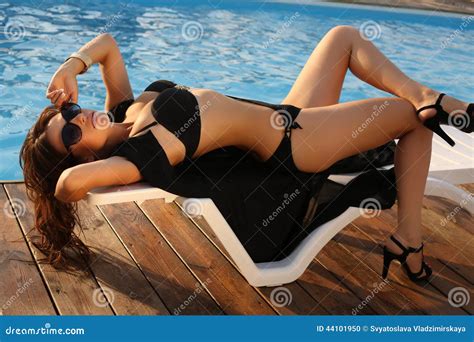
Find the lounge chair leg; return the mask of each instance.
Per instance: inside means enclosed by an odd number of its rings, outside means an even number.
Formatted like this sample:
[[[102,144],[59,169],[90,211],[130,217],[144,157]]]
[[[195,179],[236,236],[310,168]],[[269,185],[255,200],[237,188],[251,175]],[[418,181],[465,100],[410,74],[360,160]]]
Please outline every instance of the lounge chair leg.
[[[472,215],[474,212],[474,203],[472,194],[450,183],[443,180],[431,177],[428,177],[426,182],[425,195],[437,196],[449,199],[457,203],[459,207],[463,208],[468,211]]]

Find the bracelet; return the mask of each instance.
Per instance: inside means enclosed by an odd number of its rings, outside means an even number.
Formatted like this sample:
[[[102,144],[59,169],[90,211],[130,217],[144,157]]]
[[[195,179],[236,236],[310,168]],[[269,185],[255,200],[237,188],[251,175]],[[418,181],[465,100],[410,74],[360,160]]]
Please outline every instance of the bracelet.
[[[93,63],[92,60],[86,53],[82,52],[73,52],[65,61],[65,62],[68,60],[72,58],[76,58],[80,60],[84,63],[85,67],[80,73],[81,74],[85,73]]]

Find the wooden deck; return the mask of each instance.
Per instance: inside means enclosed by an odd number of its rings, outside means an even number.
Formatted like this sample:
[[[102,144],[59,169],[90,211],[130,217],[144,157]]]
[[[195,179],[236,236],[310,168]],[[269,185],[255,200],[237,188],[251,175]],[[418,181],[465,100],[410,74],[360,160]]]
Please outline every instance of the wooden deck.
[[[151,200],[138,205],[134,202],[115,205],[92,207],[82,201],[79,207],[84,222],[86,243],[94,248],[97,254],[86,275],[80,276],[57,271],[48,265],[39,264],[34,260],[41,256],[24,234],[31,229],[33,220],[31,201],[27,200],[23,183],[3,183],[0,195],[1,212],[0,239],[0,310],[3,315],[161,315],[188,314],[211,315],[232,314],[259,315],[378,314],[430,314],[465,315],[474,313],[474,298],[461,307],[450,304],[449,293],[454,287],[464,288],[473,297],[474,267],[474,224],[471,216],[454,203],[433,197],[427,197],[424,202],[423,217],[427,260],[433,267],[435,276],[430,284],[423,286],[413,285],[401,271],[399,265],[393,265],[388,282],[384,283],[379,274],[382,260],[380,250],[377,246],[395,227],[397,209],[386,210],[373,219],[360,218],[349,225],[327,245],[298,280],[284,286],[271,288],[250,286],[241,275],[204,220],[187,218],[180,208],[180,201],[166,204],[161,200]],[[461,186],[473,193],[474,183]],[[442,220],[453,212],[449,220]],[[13,216],[12,205],[16,208]]]

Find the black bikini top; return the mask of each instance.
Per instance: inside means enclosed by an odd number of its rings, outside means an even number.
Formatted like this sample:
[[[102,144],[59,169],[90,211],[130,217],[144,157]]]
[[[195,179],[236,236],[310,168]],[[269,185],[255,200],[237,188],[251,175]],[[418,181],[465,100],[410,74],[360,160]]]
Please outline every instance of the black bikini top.
[[[118,122],[120,123],[124,121],[126,114],[126,112],[130,106],[134,103],[135,99],[131,98],[123,101],[118,104],[112,108],[109,112],[113,114],[114,122]],[[161,92],[166,89],[172,87],[176,85],[175,83],[167,80],[159,80],[150,84],[144,91],[152,91]]]
[[[137,134],[152,126],[160,124],[175,135],[184,144],[186,151],[186,157],[191,158],[199,144],[201,127],[199,107],[196,99],[192,93],[187,91],[188,87],[182,86],[167,80],[158,80],[148,86],[145,91],[161,92],[152,104],[152,111],[155,121],[140,129]],[[144,179],[151,184],[166,190],[173,183],[174,175],[174,167],[170,163],[165,152],[151,131],[149,130],[144,134],[128,138],[111,154],[125,157],[136,165],[142,174]],[[125,113],[134,100],[130,99],[121,102],[111,110],[116,122],[123,122]]]

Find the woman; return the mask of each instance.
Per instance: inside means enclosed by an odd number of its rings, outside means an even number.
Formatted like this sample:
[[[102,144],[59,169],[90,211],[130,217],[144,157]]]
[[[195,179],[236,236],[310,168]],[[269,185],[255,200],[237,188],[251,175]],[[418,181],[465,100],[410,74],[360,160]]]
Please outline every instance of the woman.
[[[438,123],[453,124],[458,114],[470,120],[462,130],[471,133],[473,126],[473,106],[449,96],[442,97],[439,93],[407,77],[370,42],[362,38],[357,30],[350,26],[338,26],[330,29],[314,50],[290,91],[280,105],[228,96],[209,89],[191,88],[163,80],[150,84],[138,98],[134,99],[123,60],[116,42],[109,34],[102,34],[85,45],[62,64],[52,78],[46,94],[54,105],[45,109],[27,137],[21,151],[24,167],[25,183],[36,208],[36,227],[44,237],[43,249],[55,265],[66,259],[65,247],[69,247],[87,256],[89,251],[73,232],[74,223],[78,220],[73,204],[84,197],[94,187],[133,183],[143,179],[166,190],[176,181],[175,167],[185,160],[194,159],[222,146],[234,146],[252,153],[262,164],[271,168],[283,165],[288,171],[314,173],[322,172],[342,159],[384,144],[399,137],[395,158],[395,171],[399,213],[398,230],[386,242],[384,249],[384,278],[391,260],[399,258],[411,280],[428,280],[431,268],[423,261],[421,228],[421,206],[431,153],[432,129],[441,134]],[[105,106],[106,115],[76,105],[78,97],[76,75],[84,72],[93,63],[99,63],[107,92]],[[376,98],[337,103],[347,69],[364,81],[397,97]],[[371,115],[374,107],[383,108],[375,115]],[[121,122],[109,122],[115,117]]]

